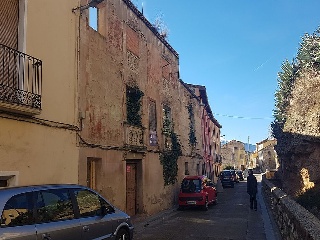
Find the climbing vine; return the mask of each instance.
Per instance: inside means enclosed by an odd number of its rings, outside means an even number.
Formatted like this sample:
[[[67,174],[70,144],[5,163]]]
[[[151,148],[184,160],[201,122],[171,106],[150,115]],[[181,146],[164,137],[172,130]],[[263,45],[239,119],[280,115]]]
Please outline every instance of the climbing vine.
[[[127,122],[132,125],[138,126],[142,126],[142,118],[141,114],[142,104],[142,98],[144,95],[144,94],[137,86],[131,87],[127,86],[126,92],[127,96],[126,100],[127,106]]]
[[[194,116],[193,106],[190,102],[187,107],[189,116],[188,118],[189,120],[189,142],[190,146],[195,147],[197,143],[197,139],[195,135],[195,131]]]
[[[171,144],[171,148],[166,150],[161,153],[160,154],[160,162],[163,166],[163,172],[164,184],[167,185],[174,184],[177,180],[178,166],[177,162],[178,158],[182,155],[181,145],[178,138],[177,134],[173,132],[170,133]]]
[[[174,184],[177,180],[178,166],[177,162],[180,155],[181,156],[182,154],[181,145],[177,135],[174,131],[173,129],[173,125],[170,118],[170,108],[168,107],[164,107],[164,113],[163,126],[162,133],[164,134],[165,138],[165,149],[164,151],[160,153],[160,162],[163,166],[163,174],[164,184],[167,185]]]

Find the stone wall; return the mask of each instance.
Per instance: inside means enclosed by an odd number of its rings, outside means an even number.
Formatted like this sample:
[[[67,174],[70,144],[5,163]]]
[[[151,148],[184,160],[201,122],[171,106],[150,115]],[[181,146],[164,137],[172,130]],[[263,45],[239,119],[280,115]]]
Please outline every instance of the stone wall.
[[[320,239],[320,220],[296,202],[289,196],[270,181],[263,176],[262,185],[262,192],[264,196],[266,202],[269,206],[274,219],[278,227],[281,234],[283,240],[294,240],[298,239],[311,240],[315,240]]]
[[[320,165],[319,161],[320,155],[320,115],[318,110],[320,106],[320,75],[318,71],[307,69],[302,69],[299,73],[299,77],[295,80],[294,87],[291,94],[290,104],[286,112],[286,122],[284,127],[282,136],[277,137],[277,144],[276,149],[281,167],[280,171],[282,175],[283,184],[283,188],[289,195],[296,196],[304,192],[311,187],[320,187],[316,184],[320,182],[320,175],[318,174],[320,170]]]

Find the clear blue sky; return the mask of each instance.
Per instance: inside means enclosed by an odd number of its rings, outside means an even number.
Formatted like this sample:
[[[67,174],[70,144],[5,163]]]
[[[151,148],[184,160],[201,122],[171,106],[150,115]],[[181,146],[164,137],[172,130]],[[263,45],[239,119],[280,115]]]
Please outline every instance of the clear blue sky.
[[[213,0],[184,1],[172,0],[132,0],[141,12],[143,4],[143,14],[152,24],[157,17],[161,17],[169,31],[168,43],[179,53],[180,63],[180,77],[184,82],[206,86],[210,105],[215,117],[222,126],[221,133],[227,141],[234,139],[247,143],[255,144],[267,138],[269,134],[270,124],[273,120],[274,94],[277,88],[277,74],[280,70],[282,62],[287,59],[291,61],[296,55],[301,38],[306,33],[313,33],[320,24],[320,0],[223,0],[219,1]]]

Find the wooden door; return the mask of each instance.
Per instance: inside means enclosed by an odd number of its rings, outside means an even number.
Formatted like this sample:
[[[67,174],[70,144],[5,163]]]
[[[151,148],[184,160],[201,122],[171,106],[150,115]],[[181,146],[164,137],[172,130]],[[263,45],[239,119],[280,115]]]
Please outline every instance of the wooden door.
[[[97,189],[96,186],[96,175],[97,177],[96,170],[96,160],[92,158],[88,158],[87,161],[87,187],[91,188],[95,190]]]
[[[137,165],[134,163],[127,163],[126,166],[126,211],[130,216],[134,216],[136,214],[137,196]]]

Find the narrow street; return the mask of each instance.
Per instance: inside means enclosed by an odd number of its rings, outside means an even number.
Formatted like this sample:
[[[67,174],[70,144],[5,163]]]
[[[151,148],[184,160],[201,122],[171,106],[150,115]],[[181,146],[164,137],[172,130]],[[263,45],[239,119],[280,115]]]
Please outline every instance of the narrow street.
[[[157,239],[161,240],[178,239],[213,239],[244,240],[248,239],[255,240],[273,240],[280,239],[277,233],[272,226],[263,200],[261,194],[260,185],[261,175],[256,175],[259,182],[258,211],[254,211],[249,208],[249,198],[246,192],[246,180],[236,184],[234,188],[227,188],[223,189],[218,185],[218,204],[210,207],[208,211],[203,211],[199,209],[189,209],[182,211],[178,211],[174,209],[166,211],[143,221],[135,222],[135,231],[134,240]]]

